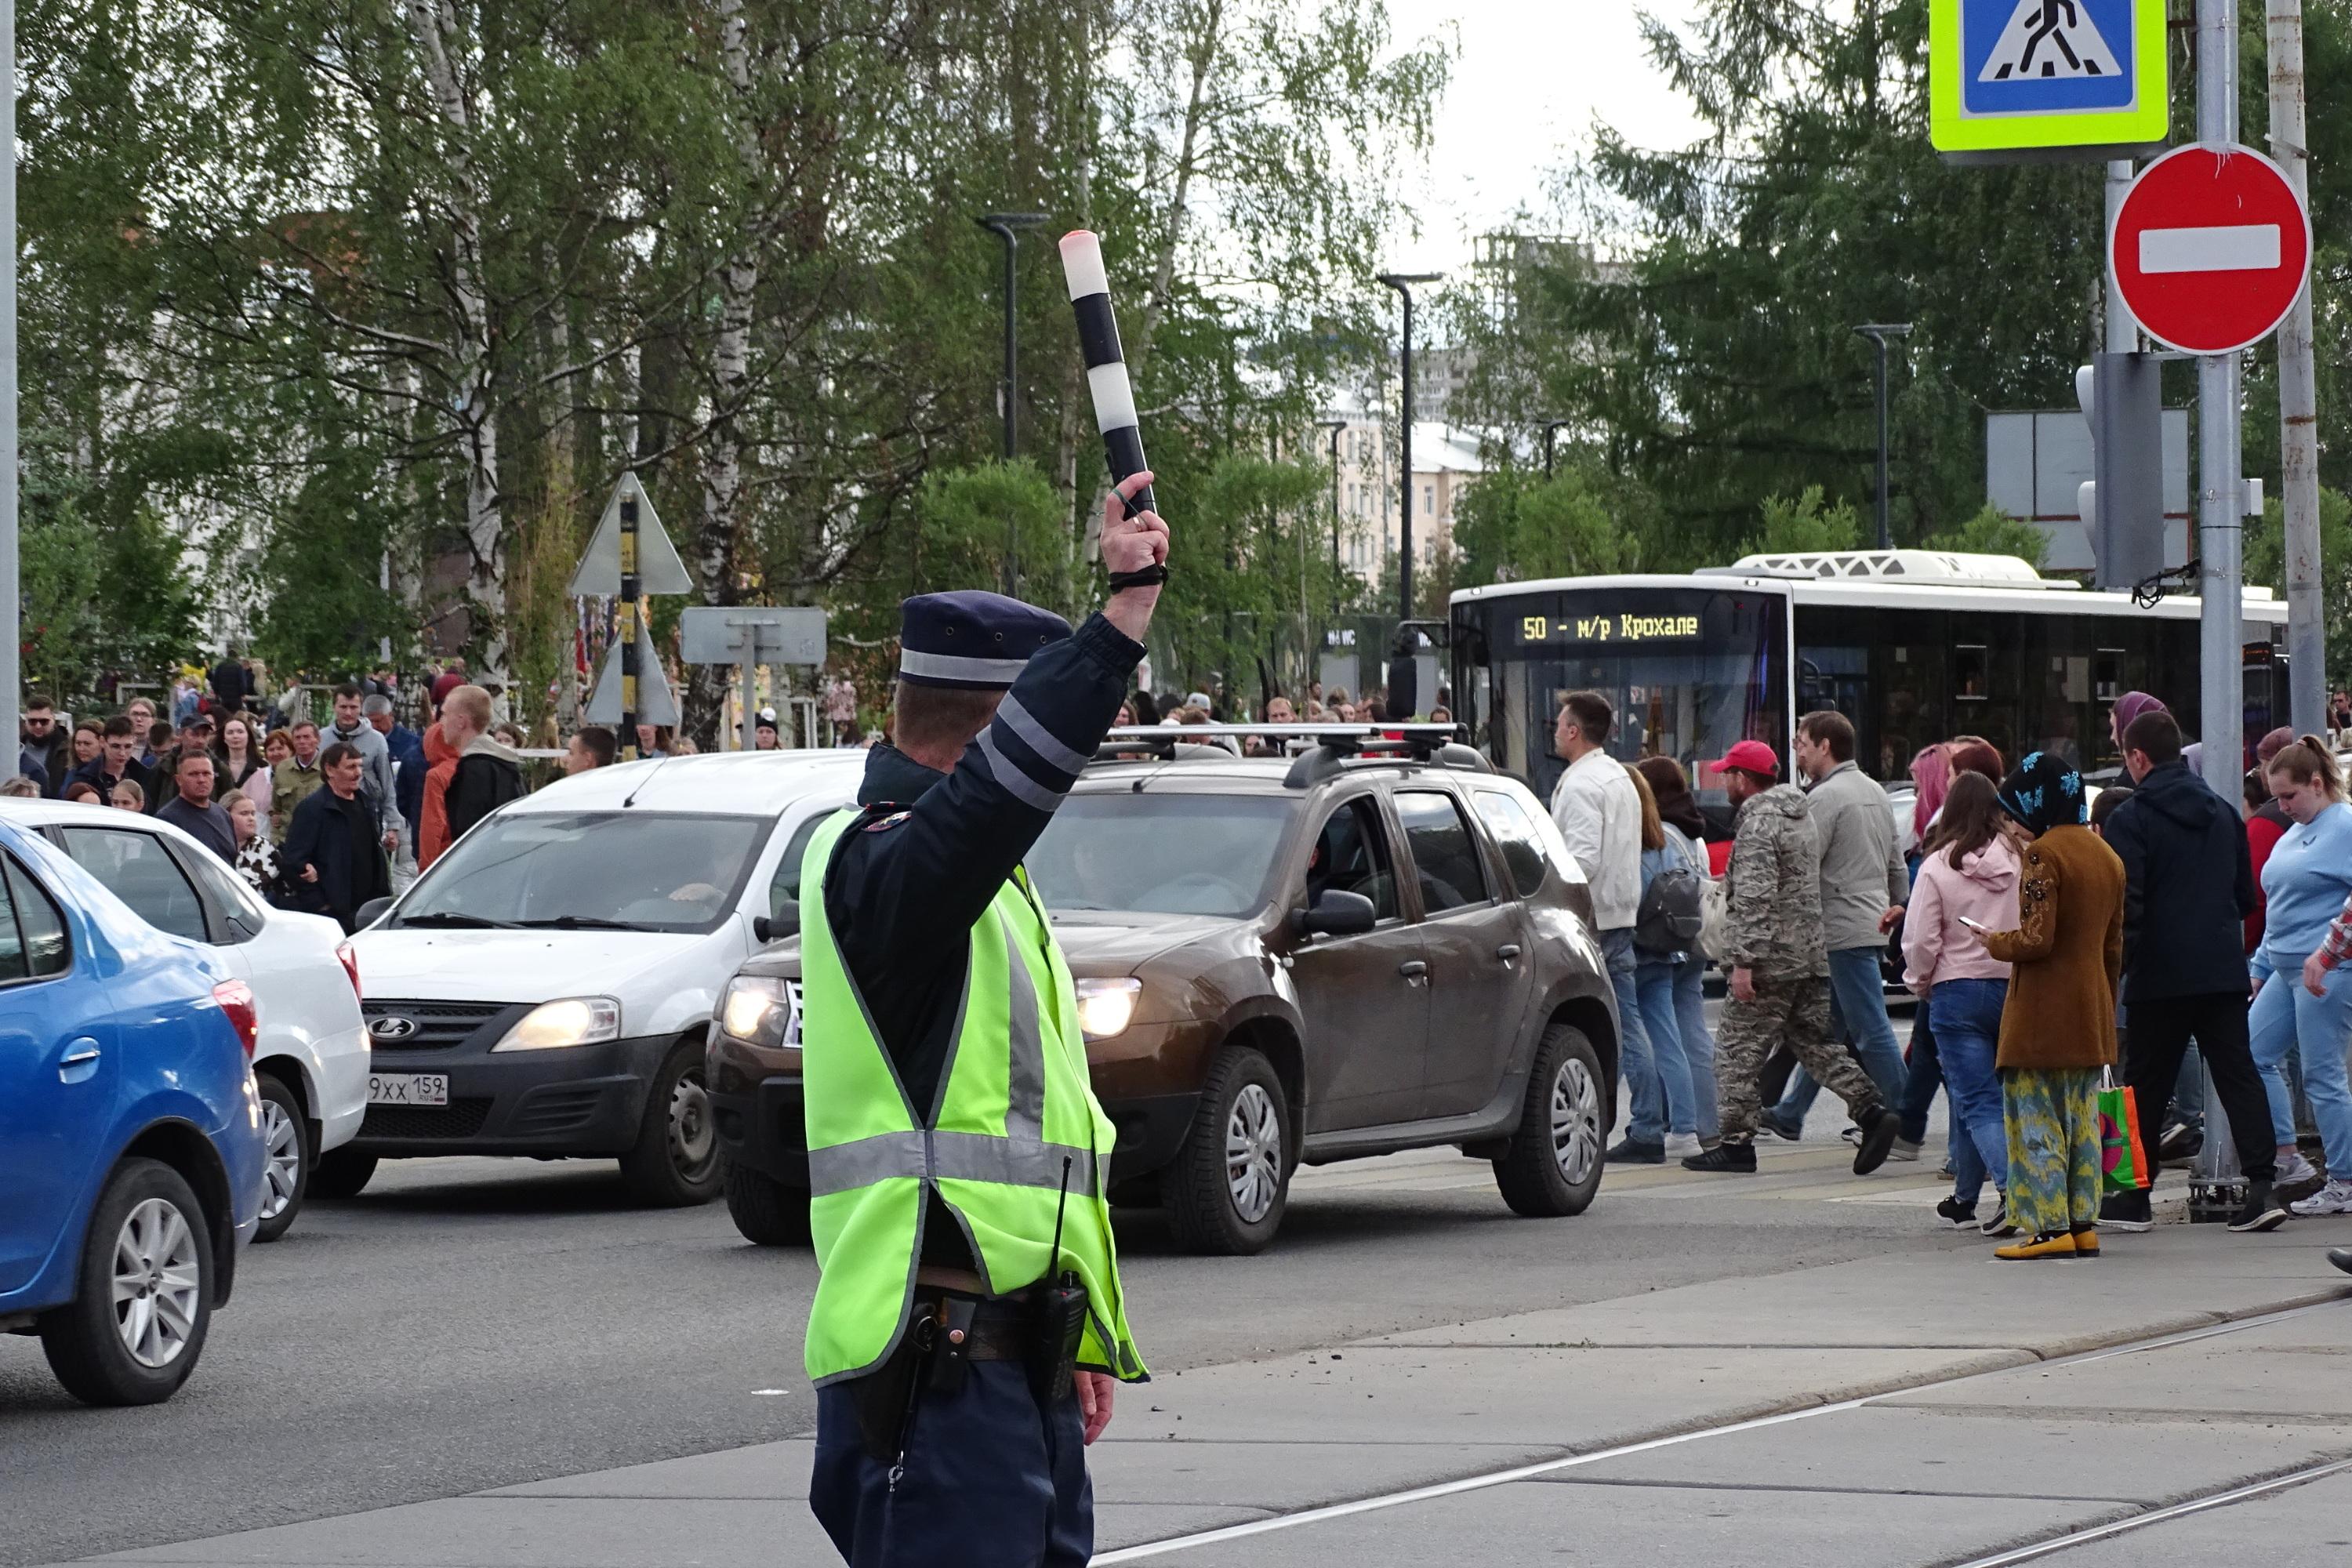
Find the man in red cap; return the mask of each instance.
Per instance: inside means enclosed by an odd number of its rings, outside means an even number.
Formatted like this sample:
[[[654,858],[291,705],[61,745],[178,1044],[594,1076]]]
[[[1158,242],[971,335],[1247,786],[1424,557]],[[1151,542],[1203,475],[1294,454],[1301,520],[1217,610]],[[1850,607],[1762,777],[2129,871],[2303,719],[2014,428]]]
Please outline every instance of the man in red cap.
[[[1728,995],[1717,1034],[1717,1070],[1720,1106],[1721,1143],[1682,1162],[1685,1168],[1706,1172],[1753,1173],[1757,1168],[1752,1139],[1762,1111],[1759,1082],[1762,1066],[1784,1044],[1818,1082],[1845,1100],[1864,1136],[1852,1168],[1861,1175],[1883,1164],[1899,1130],[1899,1117],[1885,1105],[1879,1088],[1832,1037],[1830,973],[1822,927],[1818,837],[1805,795],[1780,780],[1780,760],[1761,741],[1741,741],[1709,769],[1723,779],[1737,817],[1734,848],[1726,875],[1728,920],[1723,961],[1729,972]]]

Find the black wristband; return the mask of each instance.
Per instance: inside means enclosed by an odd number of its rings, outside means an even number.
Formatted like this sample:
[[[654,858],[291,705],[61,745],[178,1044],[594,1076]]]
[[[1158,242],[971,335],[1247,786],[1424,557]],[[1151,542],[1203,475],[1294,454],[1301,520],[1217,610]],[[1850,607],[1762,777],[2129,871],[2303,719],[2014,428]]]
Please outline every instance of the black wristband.
[[[1108,578],[1108,587],[1113,594],[1128,588],[1158,585],[1165,583],[1169,576],[1168,567],[1163,563],[1155,563],[1144,568],[1129,572],[1111,574]]]

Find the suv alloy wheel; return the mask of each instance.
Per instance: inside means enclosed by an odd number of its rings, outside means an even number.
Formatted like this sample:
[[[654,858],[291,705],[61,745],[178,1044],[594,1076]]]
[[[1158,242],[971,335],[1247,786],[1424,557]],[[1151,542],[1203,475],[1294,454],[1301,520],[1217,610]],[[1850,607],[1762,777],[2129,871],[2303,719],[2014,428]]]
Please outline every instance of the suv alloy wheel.
[[[1504,1158],[1493,1162],[1500,1194],[1516,1214],[1531,1217],[1559,1217],[1581,1214],[1598,1194],[1602,1170],[1601,1153],[1605,1124],[1601,1072],[1596,1053],[1583,1033],[1573,1026],[1559,1022],[1549,1027],[1539,1044],[1526,1092],[1521,1122]]]
[[[1290,1111],[1280,1079],[1263,1054],[1245,1047],[1233,1047],[1222,1053],[1210,1073],[1184,1145],[1162,1175],[1162,1197],[1177,1236],[1189,1249],[1204,1254],[1245,1255],[1258,1252],[1272,1242],[1285,1211],[1295,1146]]]
[[[135,1405],[169,1399],[194,1369],[206,1338],[211,1307],[212,1236],[200,1203],[179,1173],[156,1160],[127,1159],[110,1175],[92,1214],[72,1301],[44,1315],[38,1323],[44,1352],[58,1382],[78,1399],[95,1405]]]

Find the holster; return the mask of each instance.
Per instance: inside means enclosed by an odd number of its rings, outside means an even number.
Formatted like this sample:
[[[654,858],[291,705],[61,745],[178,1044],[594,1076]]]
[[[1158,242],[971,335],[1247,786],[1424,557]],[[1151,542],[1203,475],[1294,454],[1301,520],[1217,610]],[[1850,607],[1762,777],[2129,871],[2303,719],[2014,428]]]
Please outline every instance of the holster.
[[[934,1321],[926,1305],[920,1303],[896,1349],[877,1370],[852,1384],[862,1447],[868,1458],[879,1463],[894,1463],[904,1451],[905,1440],[922,1387],[923,1374],[931,1358]]]

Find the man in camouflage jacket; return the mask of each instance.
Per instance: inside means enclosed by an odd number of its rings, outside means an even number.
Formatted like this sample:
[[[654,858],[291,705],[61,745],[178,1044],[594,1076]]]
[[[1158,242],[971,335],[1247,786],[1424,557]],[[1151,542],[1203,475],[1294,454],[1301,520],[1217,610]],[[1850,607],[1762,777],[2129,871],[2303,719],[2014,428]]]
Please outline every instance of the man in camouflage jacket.
[[[1726,874],[1728,922],[1722,962],[1728,973],[1728,994],[1717,1034],[1717,1072],[1720,1104],[1721,1143],[1683,1162],[1687,1169],[1752,1173],[1757,1168],[1752,1139],[1761,1113],[1759,1077],[1772,1052],[1785,1046],[1820,1083],[1845,1100],[1864,1134],[1853,1168],[1861,1175],[1883,1164],[1900,1124],[1868,1076],[1832,1037],[1828,956],[1822,935],[1818,839],[1806,798],[1794,785],[1779,782],[1779,760],[1761,742],[1743,741],[1709,769],[1723,779],[1738,815],[1733,853]]]

